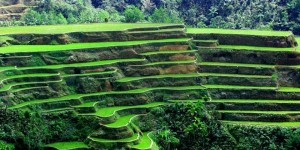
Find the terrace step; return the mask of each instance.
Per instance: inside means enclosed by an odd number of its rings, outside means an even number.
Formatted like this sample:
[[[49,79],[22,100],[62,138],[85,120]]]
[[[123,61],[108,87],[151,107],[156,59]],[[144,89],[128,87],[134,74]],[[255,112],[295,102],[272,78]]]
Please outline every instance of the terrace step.
[[[148,61],[152,62],[156,62],[173,61],[182,61],[195,60],[197,59],[195,55],[196,50],[181,50],[179,51],[162,51],[148,52],[140,54],[141,56],[145,57]]]
[[[201,72],[221,73],[239,74],[243,74],[262,75],[270,75],[270,76],[275,72],[274,67],[276,66],[272,65],[254,64],[233,63],[218,62],[202,62],[198,64],[198,71]]]
[[[82,149],[80,150],[84,149],[88,149],[89,148],[88,145],[82,142],[56,142],[58,143],[53,143],[46,145],[46,147],[53,148],[57,150],[69,150]]]
[[[126,67],[122,70],[125,75],[126,76],[130,77],[139,76],[147,76],[163,74],[182,74],[195,73],[197,69],[196,61],[194,60],[191,60],[187,61],[172,61],[158,62],[150,63],[143,65],[131,65],[127,67]]]
[[[298,111],[300,107],[300,101],[298,100],[291,101],[281,100],[283,101],[277,100],[232,100],[214,100],[207,103],[209,103],[215,105],[217,110],[243,110],[248,111],[246,110],[252,111],[250,110],[261,111]]]
[[[100,117],[105,118],[109,117],[114,116],[120,111],[125,110],[135,109],[144,108],[150,108],[160,106],[165,104],[167,103],[161,102],[153,102],[155,103],[151,103],[142,105],[126,106],[122,106],[108,107],[98,109],[97,112],[93,113],[83,113],[78,115],[87,115],[96,116]]]
[[[37,86],[33,87],[29,87],[23,88],[15,89],[10,92],[15,93],[20,93],[18,92],[26,93],[30,93],[36,90],[39,90],[49,88],[49,86]]]
[[[9,84],[19,82],[25,82],[23,81],[30,82],[38,82],[52,80],[60,80],[60,74],[54,73],[56,74],[46,73],[40,73],[38,74],[26,74],[18,75],[8,76],[4,77],[0,82],[2,83],[0,83],[2,87],[6,85],[4,84]]]
[[[121,116],[118,120],[114,122],[109,124],[108,124],[103,125],[109,128],[117,128],[126,126],[130,123],[132,119],[138,116],[139,115],[133,114],[131,115]]]
[[[40,113],[44,114],[55,113],[63,112],[70,111],[74,111],[74,109],[67,107],[69,108],[63,108],[53,109],[40,111]]]
[[[150,134],[151,136],[151,132],[144,132],[143,135],[140,140],[138,144],[131,146],[130,147],[131,149],[138,150],[158,150],[158,147],[157,147],[155,142],[151,139]]]
[[[296,122],[300,121],[300,111],[258,111],[254,110],[250,111],[246,110],[217,110],[217,111],[219,114],[218,118],[221,120],[240,121],[249,121],[268,122]]]
[[[260,90],[258,89],[267,90],[275,90],[276,88],[277,87],[263,86],[247,86],[231,85],[222,85],[210,84],[207,84],[203,85],[203,86],[209,89],[256,89]]]
[[[165,87],[147,88],[139,89],[124,91],[118,91],[102,92],[86,94],[74,94],[61,97],[57,98],[44,99],[40,100],[31,100],[30,102],[26,102],[9,107],[8,109],[16,109],[28,106],[33,104],[35,105],[39,105],[54,102],[61,101],[76,100],[89,97],[105,95],[118,95],[123,94],[121,95],[128,94],[136,94],[149,92],[156,91],[177,91],[196,90],[204,90],[205,88],[201,86],[188,86],[184,87]]]
[[[7,84],[5,85],[1,88],[0,89],[0,93],[3,92],[13,89],[28,87],[32,86],[41,85],[48,85],[48,83],[54,83],[60,81],[61,81],[63,80],[51,79],[46,81],[40,82],[20,82]]]
[[[218,47],[219,45],[219,41],[217,40],[194,40],[192,41],[196,46],[201,47]]]
[[[254,126],[271,126],[288,127],[298,127],[300,126],[300,122],[264,122],[248,121],[235,121],[223,120],[222,123],[227,124],[233,125],[237,125]]]
[[[132,59],[122,59],[106,60],[90,62],[80,63],[61,64],[57,65],[36,66],[30,67],[18,67],[17,70],[23,71],[28,70],[35,69],[50,69],[60,71],[69,70],[71,71],[65,71],[66,73],[70,72],[75,73],[74,69],[77,68],[81,68],[81,70],[84,70],[86,68],[87,70],[95,67],[99,68],[101,66],[105,67],[106,66],[110,66],[114,65],[118,66],[118,64],[126,64],[130,65],[137,64],[143,64],[145,63],[145,59],[142,59],[134,58]]]
[[[121,147],[128,147],[129,145],[133,145],[138,144],[140,139],[141,139],[141,135],[138,133],[136,133],[131,136],[132,137],[122,139],[114,140],[105,139],[92,137],[88,137],[89,143],[89,145],[93,148],[97,149],[101,148],[106,149],[117,149]]]

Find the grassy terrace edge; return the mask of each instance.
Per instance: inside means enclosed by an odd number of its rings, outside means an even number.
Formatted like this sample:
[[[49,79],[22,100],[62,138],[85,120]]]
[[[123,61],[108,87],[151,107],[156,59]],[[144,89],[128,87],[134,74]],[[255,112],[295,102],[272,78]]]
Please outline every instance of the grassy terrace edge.
[[[52,25],[32,26],[25,26],[5,27],[1,27],[0,30],[1,31],[0,35],[22,34],[59,34],[77,32],[82,32],[113,31],[123,31],[129,29],[135,28],[156,27],[166,26],[173,25],[179,25],[177,24],[151,23],[95,23],[93,24],[81,24],[61,25]]]
[[[240,35],[248,35],[265,36],[288,36],[293,35],[293,33],[288,31],[273,31],[255,30],[246,30],[228,29],[224,29],[206,28],[187,28],[187,33],[194,34],[223,34]]]
[[[41,52],[54,51],[73,50],[81,49],[98,48],[116,46],[127,46],[145,44],[151,43],[170,42],[186,42],[190,40],[190,38],[180,38],[178,39],[173,39],[153,40],[145,40],[135,41],[115,42],[102,42],[82,43],[75,43],[64,45],[15,45],[4,47],[0,47],[0,53],[8,53],[27,52]]]

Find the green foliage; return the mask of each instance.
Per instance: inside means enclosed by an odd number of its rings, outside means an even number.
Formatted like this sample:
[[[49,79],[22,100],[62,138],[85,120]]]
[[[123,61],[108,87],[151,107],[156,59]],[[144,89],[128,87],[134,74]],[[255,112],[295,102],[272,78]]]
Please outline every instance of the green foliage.
[[[140,22],[144,20],[144,15],[140,9],[136,7],[131,5],[132,6],[127,6],[124,13],[125,18],[125,22],[133,23]]]
[[[228,132],[226,128],[222,126],[219,122],[214,119],[210,111],[207,110],[201,102],[199,102],[195,104],[187,104],[181,103],[171,104],[165,107],[164,106],[164,111],[155,112],[159,114],[154,114],[158,119],[158,123],[157,127],[159,132],[156,135],[156,139],[158,144],[164,149],[221,149],[226,149],[230,148],[234,145],[235,141]]]
[[[99,122],[92,117],[83,117],[81,118],[76,115],[72,113],[57,114],[51,114],[43,116],[40,115],[34,111],[10,111],[2,109],[0,112],[0,121],[6,124],[0,124],[0,147],[2,143],[1,140],[14,144],[16,149],[43,149],[45,144],[60,141],[69,141],[84,140],[91,132],[95,131]]]
[[[300,137],[299,130],[295,130],[291,128],[286,128],[267,126],[254,126],[234,125],[228,125],[228,129],[229,131],[237,141],[236,149],[270,149],[291,150],[295,150],[300,148],[299,141]]]
[[[155,10],[153,14],[150,16],[149,21],[155,23],[181,23],[183,22],[182,19],[179,18],[179,16],[177,16],[170,12],[168,10],[161,7],[161,8]]]
[[[15,149],[14,145],[12,145],[0,140],[0,150],[14,150]]]
[[[293,132],[288,134],[290,135],[286,136],[288,137],[286,140],[287,145],[286,143],[287,148],[292,150],[296,150],[300,148],[300,129],[298,129]]]

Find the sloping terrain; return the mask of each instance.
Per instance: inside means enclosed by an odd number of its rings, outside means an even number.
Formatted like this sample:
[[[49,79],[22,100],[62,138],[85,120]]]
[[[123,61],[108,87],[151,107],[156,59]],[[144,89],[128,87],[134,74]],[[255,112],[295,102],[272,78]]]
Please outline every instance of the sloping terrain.
[[[186,102],[203,101],[206,105],[215,105],[220,121],[231,124],[255,124],[291,126],[300,126],[300,88],[299,77],[300,53],[295,49],[297,44],[293,35],[288,32],[275,32],[265,35],[249,33],[247,34],[209,33],[185,32],[185,25],[175,25],[136,24],[134,28],[129,28],[125,25],[113,28],[114,32],[109,30],[110,24],[100,24],[103,30],[93,31],[84,31],[73,26],[72,33],[66,32],[66,26],[56,26],[54,31],[60,31],[52,34],[36,32],[20,34],[11,29],[3,35],[6,42],[6,47],[0,47],[0,58],[1,62],[0,73],[1,78],[0,89],[1,102],[5,104],[10,110],[30,110],[34,108],[46,117],[55,114],[73,113],[83,118],[91,117],[100,122],[96,130],[87,136],[85,141],[69,141],[53,143],[47,146],[57,149],[83,149],[87,148],[102,149],[116,149],[124,147],[131,149],[157,149],[156,145],[151,138],[151,131],[142,131],[134,122],[142,118],[152,109],[173,102]],[[251,39],[251,44],[241,45],[233,39],[240,36],[244,40]]]
[[[3,0],[5,1],[0,1],[0,21],[5,21],[14,19],[19,20],[21,17],[25,12],[28,8],[34,5],[34,0]]]

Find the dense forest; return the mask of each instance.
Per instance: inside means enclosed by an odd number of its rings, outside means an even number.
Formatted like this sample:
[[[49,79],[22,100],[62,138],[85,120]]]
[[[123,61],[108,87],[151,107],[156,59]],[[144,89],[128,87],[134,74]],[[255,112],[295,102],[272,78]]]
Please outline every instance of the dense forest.
[[[106,17],[111,22],[143,22],[166,23],[184,23],[189,26],[198,27],[223,28],[240,29],[291,30],[296,34],[300,34],[300,0],[220,0],[38,0],[35,7],[30,10],[22,17],[21,21],[8,21],[1,22],[1,26],[18,25],[33,25],[56,24],[91,23],[104,22]]]

